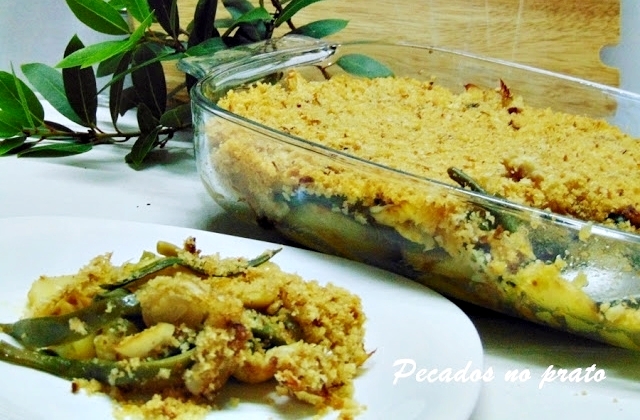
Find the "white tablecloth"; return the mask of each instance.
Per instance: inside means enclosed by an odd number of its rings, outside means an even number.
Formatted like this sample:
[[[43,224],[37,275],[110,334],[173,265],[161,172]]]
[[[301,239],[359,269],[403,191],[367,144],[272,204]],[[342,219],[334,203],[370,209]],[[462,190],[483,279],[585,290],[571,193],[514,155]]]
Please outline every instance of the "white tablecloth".
[[[140,171],[131,170],[123,161],[129,146],[101,146],[86,154],[62,158],[17,158],[13,156],[0,158],[0,217],[56,215],[91,217],[148,222],[209,230],[275,242],[284,241],[274,232],[266,231],[238,221],[223,212],[207,194],[197,175],[190,138],[174,139],[157,158],[163,162]],[[484,384],[473,418],[483,420],[600,418],[609,415],[617,419],[636,419],[640,412],[640,354],[607,346],[540,327],[532,324],[463,306],[479,331],[485,351],[484,369],[492,368],[495,378]],[[572,376],[573,381],[557,379],[540,387],[541,377],[549,368],[581,369],[581,377]],[[596,382],[594,372],[586,371],[594,365],[606,375],[605,379]],[[505,380],[505,374],[517,370],[519,379]],[[47,107],[48,118],[56,113]]]

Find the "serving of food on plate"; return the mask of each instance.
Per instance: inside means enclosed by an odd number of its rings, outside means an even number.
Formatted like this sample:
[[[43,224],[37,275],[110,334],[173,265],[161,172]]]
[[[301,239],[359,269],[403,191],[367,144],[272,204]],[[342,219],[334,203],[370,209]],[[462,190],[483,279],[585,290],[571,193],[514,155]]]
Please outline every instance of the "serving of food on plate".
[[[204,418],[216,405],[216,397],[229,380],[253,385],[273,380],[276,394],[297,399],[314,407],[322,414],[335,409],[341,418],[351,418],[365,410],[354,398],[354,379],[371,354],[364,346],[366,316],[358,296],[330,283],[323,286],[315,281],[305,281],[298,275],[285,272],[269,259],[278,251],[267,251],[254,258],[220,258],[218,254],[204,255],[197,249],[194,237],[188,237],[182,248],[160,240],[156,252],[144,252],[138,261],[113,265],[110,253],[97,256],[75,274],[56,276],[42,276],[33,283],[28,293],[27,316],[15,322],[0,324],[0,331],[11,336],[16,343],[0,340],[0,360],[44,371],[72,381],[74,391],[97,392],[108,395],[118,402],[117,416],[139,418]]]
[[[0,219],[0,251],[3,256],[0,272],[1,359],[0,376],[13,379],[0,382],[0,415],[30,419],[49,418],[82,419],[141,418],[174,419],[303,419],[372,418],[469,419],[480,394],[482,380],[418,382],[414,375],[427,369],[438,374],[461,370],[466,377],[485,371],[481,339],[472,321],[459,307],[436,292],[396,274],[359,263],[303,249],[217,233],[169,225],[94,218],[37,216]],[[408,360],[416,365],[415,373],[410,372]]]
[[[287,37],[239,53],[186,63],[182,67],[202,76],[213,61],[213,68],[192,91],[199,171],[212,196],[226,209],[278,230],[304,246],[372,264],[410,277],[446,295],[625,348],[640,349],[640,274],[640,189],[638,127],[633,116],[640,112],[640,97],[616,89],[526,67],[440,49],[380,43],[328,44],[303,38]],[[359,61],[388,69],[389,77],[361,78],[346,73],[340,60],[357,55],[371,59]]]

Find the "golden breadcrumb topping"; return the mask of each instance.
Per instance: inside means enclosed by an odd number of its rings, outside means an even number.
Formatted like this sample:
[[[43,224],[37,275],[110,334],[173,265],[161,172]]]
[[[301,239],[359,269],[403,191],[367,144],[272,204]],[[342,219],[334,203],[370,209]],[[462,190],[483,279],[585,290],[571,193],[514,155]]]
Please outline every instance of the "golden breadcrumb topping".
[[[490,193],[523,204],[596,222],[604,222],[612,215],[621,216],[630,221],[634,232],[640,225],[640,142],[602,120],[527,106],[520,97],[513,96],[506,86],[492,91],[467,84],[464,93],[458,94],[431,82],[407,78],[357,78],[346,75],[337,75],[326,81],[308,81],[292,70],[281,84],[258,84],[246,90],[229,91],[217,104],[224,109],[298,137],[318,142],[331,148],[413,174],[453,184],[447,173],[448,167],[457,167],[474,179]]]
[[[444,294],[496,310],[628,348],[640,349],[640,312],[636,299],[598,300],[586,292],[591,282],[602,281],[603,273],[619,276],[636,273],[640,259],[621,243],[613,244],[592,238],[589,224],[574,236],[545,220],[549,211],[636,233],[640,228],[640,141],[602,120],[529,106],[503,83],[493,90],[467,84],[460,94],[438,85],[436,81],[397,77],[366,79],[337,73],[326,80],[307,80],[297,71],[289,71],[278,84],[258,82],[229,91],[216,103],[222,109],[302,140],[298,143],[272,138],[227,118],[209,118],[200,136],[204,139],[203,166],[215,174],[210,185],[219,201],[236,212],[250,210],[260,222],[274,226],[295,241],[312,248],[376,265],[413,278]],[[485,199],[474,200],[447,187],[456,185],[547,211],[542,215],[519,218]],[[336,151],[356,157],[360,162],[344,159]]]
[[[82,370],[90,376],[73,378],[73,390],[105,394],[117,401],[117,418],[200,419],[215,409],[220,392],[229,381],[250,385],[273,381],[273,394],[299,400],[316,408],[319,413],[337,409],[340,418],[350,419],[365,409],[353,399],[354,391],[353,381],[370,355],[364,347],[366,317],[359,297],[329,282],[325,285],[282,270],[270,259],[278,251],[269,251],[251,260],[244,258],[222,258],[216,254],[204,255],[197,249],[193,238],[188,238],[183,249],[164,242],[158,242],[158,253],[144,252],[139,261],[117,265],[111,264],[111,254],[98,255],[76,274],[56,277],[41,276],[29,291],[28,312],[40,316],[76,314],[63,326],[83,337],[70,343],[47,347],[49,351],[67,359],[94,364],[90,370]],[[120,316],[95,329],[92,322],[122,309],[121,295],[137,303]],[[83,321],[87,310],[91,311],[106,300],[110,300],[104,309]],[[231,409],[243,401],[242,394],[230,398],[224,409]]]

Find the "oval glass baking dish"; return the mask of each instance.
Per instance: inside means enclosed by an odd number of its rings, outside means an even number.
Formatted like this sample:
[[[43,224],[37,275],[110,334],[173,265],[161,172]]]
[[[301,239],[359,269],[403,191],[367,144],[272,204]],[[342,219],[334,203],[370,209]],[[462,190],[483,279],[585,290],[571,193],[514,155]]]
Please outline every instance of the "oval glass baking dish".
[[[344,58],[367,57],[391,70],[394,75],[434,82],[459,93],[470,86],[508,89],[523,98],[527,105],[607,120],[632,136],[640,134],[640,96],[612,88],[532,68],[437,48],[372,42],[333,44],[302,37],[291,36],[209,56],[182,60],[180,67],[200,79],[191,91],[198,170],[210,195],[226,210],[264,226],[272,227],[302,246],[370,264],[407,276],[445,295],[528,320],[626,348],[640,349],[640,234],[519,204],[490,194],[465,173],[451,166],[448,171],[451,182],[426,178],[400,167],[391,167],[344,150],[333,149],[315,141],[290,135],[223,109],[216,104],[231,90],[240,91],[259,83],[280,84],[293,68],[306,79],[322,81],[344,72]]]

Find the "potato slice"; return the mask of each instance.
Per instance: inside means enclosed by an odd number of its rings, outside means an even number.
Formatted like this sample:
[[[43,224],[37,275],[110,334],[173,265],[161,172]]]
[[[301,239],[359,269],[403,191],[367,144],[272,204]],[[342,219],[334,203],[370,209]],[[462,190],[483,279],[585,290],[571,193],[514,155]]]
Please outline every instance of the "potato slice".
[[[167,323],[158,323],[134,335],[124,338],[115,348],[116,353],[127,358],[142,357],[147,356],[162,346],[169,344],[172,340],[175,329],[174,325]]]

